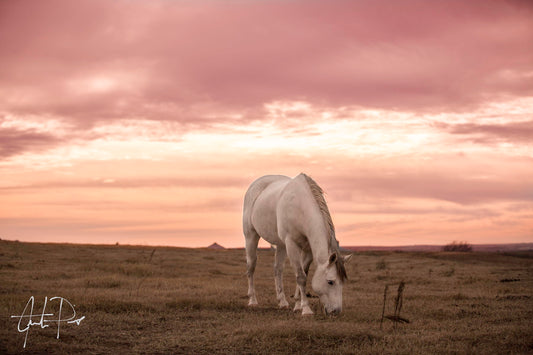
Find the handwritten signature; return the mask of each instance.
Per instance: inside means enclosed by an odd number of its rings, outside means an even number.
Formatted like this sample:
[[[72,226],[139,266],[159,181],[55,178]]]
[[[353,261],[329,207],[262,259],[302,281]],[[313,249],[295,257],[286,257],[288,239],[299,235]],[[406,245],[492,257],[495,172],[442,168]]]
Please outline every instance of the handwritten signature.
[[[23,348],[27,347],[26,346],[29,331],[32,326],[39,326],[42,328],[46,328],[50,326],[45,323],[57,322],[57,339],[59,339],[60,331],[60,327],[62,322],[69,324],[75,324],[80,325],[81,321],[85,319],[85,315],[76,319],[76,311],[70,301],[62,297],[53,297],[49,299],[45,296],[43,309],[41,314],[33,314],[33,310],[35,301],[34,296],[31,296],[28,301],[21,315],[14,315],[10,318],[18,318],[18,332],[25,333],[25,338]],[[46,309],[48,302],[57,301],[59,302],[59,310],[57,314],[53,313],[46,313]],[[66,308],[69,314],[68,308],[73,314],[67,318],[63,318],[63,317]],[[37,317],[41,318],[37,321],[33,321]]]

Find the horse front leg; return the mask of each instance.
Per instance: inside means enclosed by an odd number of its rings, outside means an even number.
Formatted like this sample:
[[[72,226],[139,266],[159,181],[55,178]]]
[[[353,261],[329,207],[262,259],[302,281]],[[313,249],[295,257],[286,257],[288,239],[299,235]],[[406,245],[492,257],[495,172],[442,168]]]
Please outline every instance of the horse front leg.
[[[310,265],[312,263],[313,257],[312,252],[309,250],[302,250],[301,255],[301,257],[303,261],[303,268],[306,276],[308,276]],[[300,299],[300,289],[298,285],[299,284],[296,284],[294,298],[296,300]]]
[[[313,313],[309,305],[305,290],[306,286],[307,276],[304,269],[303,261],[301,257],[301,250],[295,243],[290,240],[290,238],[286,238],[286,246],[288,255],[295,272],[296,276],[297,285],[300,295],[300,301],[296,300],[294,311],[302,311],[302,315],[312,315]]]

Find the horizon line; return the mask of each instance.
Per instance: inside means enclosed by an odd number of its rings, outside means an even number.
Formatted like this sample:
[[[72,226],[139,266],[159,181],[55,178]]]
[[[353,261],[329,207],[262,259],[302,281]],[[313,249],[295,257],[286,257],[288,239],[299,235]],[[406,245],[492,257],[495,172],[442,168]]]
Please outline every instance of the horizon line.
[[[244,246],[236,247],[225,247],[218,242],[214,242],[206,246],[196,246],[196,247],[172,245],[132,244],[123,244],[118,242],[112,243],[87,243],[65,242],[50,242],[28,241],[13,239],[8,239],[0,238],[0,242],[4,241],[16,243],[35,244],[69,245],[90,246],[116,246],[139,247],[169,248],[192,249],[205,249],[215,243],[226,249],[244,249]],[[352,248],[385,248],[389,249],[398,248],[421,247],[442,247],[452,243],[451,242],[444,244],[416,244],[394,245],[340,245],[341,248],[349,249]],[[463,241],[474,247],[479,246],[506,246],[527,245],[531,245],[533,248],[533,242],[503,243],[470,243]],[[270,249],[270,247],[260,247],[257,249]],[[462,241],[453,241],[456,242],[464,242]]]

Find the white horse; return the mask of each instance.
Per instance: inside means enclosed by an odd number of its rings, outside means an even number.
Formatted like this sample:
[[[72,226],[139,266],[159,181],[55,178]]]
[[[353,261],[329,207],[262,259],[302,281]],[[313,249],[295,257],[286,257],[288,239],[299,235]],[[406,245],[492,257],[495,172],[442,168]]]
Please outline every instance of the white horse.
[[[313,179],[303,173],[292,179],[286,176],[272,175],[261,177],[252,183],[245,195],[243,213],[243,230],[246,242],[246,251],[249,305],[257,305],[257,300],[254,285],[254,274],[257,257],[256,251],[260,237],[276,246],[274,269],[277,298],[280,307],[284,308],[289,306],[284,293],[282,276],[285,258],[287,254],[296,274],[297,285],[294,297],[296,301],[294,311],[302,311],[302,315],[313,314],[308,301],[305,288],[310,264],[314,260],[317,265],[312,281],[312,288],[318,295],[326,313],[331,314],[341,313],[342,307],[342,288],[347,277],[344,264],[352,255],[341,256],[335,235],[333,223],[321,189]]]

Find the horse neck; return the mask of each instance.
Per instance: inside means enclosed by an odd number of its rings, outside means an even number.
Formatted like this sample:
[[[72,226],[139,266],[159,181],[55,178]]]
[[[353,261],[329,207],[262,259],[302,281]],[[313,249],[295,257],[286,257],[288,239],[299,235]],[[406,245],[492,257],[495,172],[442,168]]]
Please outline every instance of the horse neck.
[[[311,189],[304,175],[302,173],[294,179],[298,182],[296,186],[301,189],[298,194],[300,198],[300,206],[303,206],[303,225],[302,227],[306,235],[313,255],[313,259],[317,264],[326,263],[329,258],[329,244],[330,238],[329,231],[324,218],[316,200],[311,191]]]
[[[328,261],[330,252],[329,251],[329,243],[330,237],[325,224],[323,220],[322,216],[319,212],[318,216],[310,219],[307,224],[310,227],[307,233],[307,237],[313,256],[313,260],[318,264],[325,263]]]

